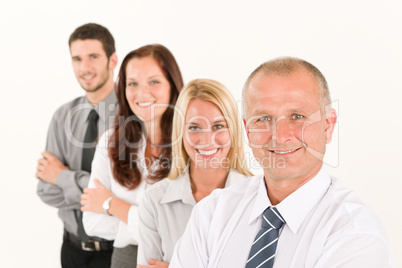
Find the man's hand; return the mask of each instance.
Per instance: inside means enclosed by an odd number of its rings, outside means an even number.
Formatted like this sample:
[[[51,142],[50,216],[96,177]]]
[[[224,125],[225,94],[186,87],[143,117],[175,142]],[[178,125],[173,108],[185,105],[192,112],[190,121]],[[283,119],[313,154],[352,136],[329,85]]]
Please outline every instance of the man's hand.
[[[81,196],[81,211],[89,211],[97,213],[104,213],[103,207],[103,203],[110,197],[113,196],[112,192],[110,191],[104,186],[103,186],[95,177],[94,182],[97,188],[86,188],[83,190],[83,194]]]
[[[137,268],[168,268],[169,264],[168,262],[165,262],[152,259],[147,259],[147,262],[151,265],[137,265]]]
[[[43,157],[38,160],[38,164],[37,168],[36,177],[54,185],[56,185],[56,182],[57,178],[62,171],[69,168],[61,163],[57,158],[50,153],[46,151],[41,154]]]

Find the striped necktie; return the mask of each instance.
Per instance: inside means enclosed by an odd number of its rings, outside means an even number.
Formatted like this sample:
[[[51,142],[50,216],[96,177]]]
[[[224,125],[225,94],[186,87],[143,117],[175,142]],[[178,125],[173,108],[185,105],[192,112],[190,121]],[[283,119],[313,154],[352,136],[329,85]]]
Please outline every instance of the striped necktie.
[[[273,266],[279,231],[285,221],[283,219],[278,210],[274,207],[270,206],[264,211],[263,215],[262,226],[260,230],[257,234],[252,245],[250,252],[249,257],[246,264],[246,268],[269,268],[273,267]]]

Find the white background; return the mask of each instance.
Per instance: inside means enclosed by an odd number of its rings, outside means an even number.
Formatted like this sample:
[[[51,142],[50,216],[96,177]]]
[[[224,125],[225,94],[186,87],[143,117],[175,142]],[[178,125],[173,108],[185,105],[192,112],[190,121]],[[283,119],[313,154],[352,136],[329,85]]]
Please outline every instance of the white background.
[[[0,4],[1,50],[0,78],[1,92],[1,145],[1,220],[0,267],[58,267],[63,227],[57,216],[57,210],[42,203],[36,194],[37,180],[34,175],[37,161],[45,146],[47,130],[52,115],[59,106],[83,93],[74,76],[67,41],[74,28],[88,22],[97,22],[107,27],[115,37],[118,57],[120,62],[128,52],[148,43],[160,43],[171,49],[181,68],[185,82],[195,78],[211,78],[223,82],[240,102],[242,86],[247,76],[262,62],[275,57],[288,55],[303,58],[317,66],[327,78],[333,99],[337,101],[339,120],[336,138],[329,151],[328,166],[330,173],[340,178],[344,185],[355,190],[358,194],[381,218],[391,239],[398,264],[402,268],[402,152],[401,94],[402,90],[402,10],[400,1],[275,1],[143,1],[87,1],[83,0],[57,1],[43,0],[4,1]]]

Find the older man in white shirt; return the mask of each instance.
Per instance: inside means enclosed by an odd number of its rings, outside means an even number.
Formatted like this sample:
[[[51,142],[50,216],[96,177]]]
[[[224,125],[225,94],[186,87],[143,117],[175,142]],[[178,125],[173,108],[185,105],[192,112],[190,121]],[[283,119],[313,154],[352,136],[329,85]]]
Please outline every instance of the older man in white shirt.
[[[264,175],[253,177],[230,188],[215,191],[195,207],[184,234],[176,246],[170,267],[232,267],[359,267],[395,267],[390,245],[382,225],[374,213],[359,200],[353,192],[342,187],[337,179],[329,176],[323,166],[326,144],[330,142],[337,118],[336,111],[330,107],[331,102],[327,83],[324,77],[316,67],[305,61],[293,58],[280,58],[263,63],[250,75],[243,89],[244,118],[248,139],[254,155],[263,168]]]

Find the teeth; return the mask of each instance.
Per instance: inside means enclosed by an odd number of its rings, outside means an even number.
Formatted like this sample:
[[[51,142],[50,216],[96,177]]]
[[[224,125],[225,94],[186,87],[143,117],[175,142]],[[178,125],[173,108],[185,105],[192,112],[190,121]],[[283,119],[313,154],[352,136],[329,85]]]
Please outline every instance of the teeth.
[[[142,107],[146,107],[151,105],[152,104],[154,103],[152,102],[140,102],[142,103],[138,103],[138,106]]]
[[[215,150],[205,151],[201,150],[197,150],[201,155],[205,155],[207,156],[212,155],[216,153],[218,149],[213,149]]]
[[[272,151],[275,153],[280,154],[284,154],[293,152],[297,150],[298,149],[293,149],[295,150],[283,151]]]
[[[89,80],[93,78],[95,76],[92,75],[90,76],[86,76],[82,77],[85,79],[83,80]]]

